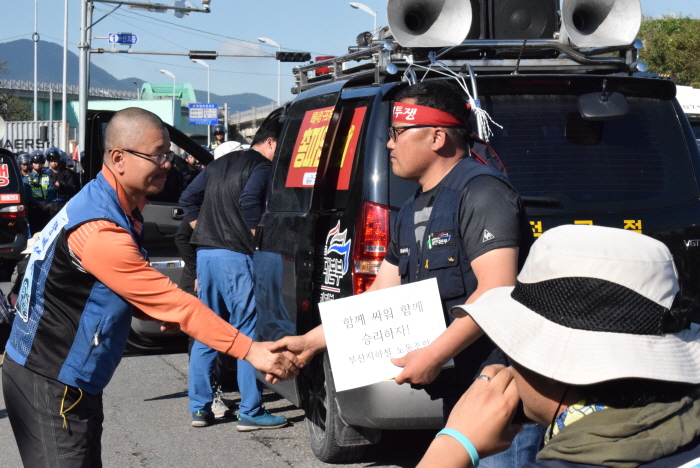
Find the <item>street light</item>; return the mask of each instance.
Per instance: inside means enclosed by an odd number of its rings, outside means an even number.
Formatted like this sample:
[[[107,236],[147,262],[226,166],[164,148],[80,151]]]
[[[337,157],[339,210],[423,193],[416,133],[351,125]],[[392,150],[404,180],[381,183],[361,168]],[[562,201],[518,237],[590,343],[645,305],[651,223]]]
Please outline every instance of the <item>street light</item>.
[[[207,103],[210,104],[210,69],[209,65],[204,61],[200,59],[190,59],[195,63],[199,64],[207,68]],[[207,127],[207,145],[210,146],[211,144],[211,129],[209,125]]]
[[[176,76],[172,73],[170,71],[163,69],[161,69],[158,71],[169,76],[173,78],[173,86],[172,103],[173,125],[174,127],[175,123],[175,105],[176,83]]]
[[[32,36],[32,40],[34,41],[34,71],[33,106],[34,104],[33,120],[36,121],[38,120],[38,94],[37,71],[38,53],[37,48],[40,37],[37,31],[38,0],[35,0],[34,11],[34,32]],[[52,103],[50,103],[49,108],[51,113],[52,107]]]
[[[374,23],[373,32],[377,30],[376,22],[377,14],[371,8],[364,4],[357,2],[350,2],[349,4],[352,8],[357,9],[359,9],[373,16],[374,18]]]
[[[261,43],[265,43],[278,48],[278,51],[281,52],[281,47],[279,44],[272,40],[268,38],[263,37],[259,37],[258,39]],[[277,105],[279,106],[281,105],[280,92],[280,62],[278,59],[278,88]]]
[[[133,83],[136,87],[137,91],[137,100],[140,100],[140,87],[139,87],[137,82],[135,81],[133,81]]]

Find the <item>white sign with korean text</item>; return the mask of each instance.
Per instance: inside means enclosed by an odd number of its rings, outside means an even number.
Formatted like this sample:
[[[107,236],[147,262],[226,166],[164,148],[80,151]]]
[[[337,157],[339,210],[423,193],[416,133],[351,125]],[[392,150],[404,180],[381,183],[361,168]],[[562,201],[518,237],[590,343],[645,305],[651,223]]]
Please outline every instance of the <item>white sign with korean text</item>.
[[[400,357],[413,350],[426,347],[445,330],[445,321],[436,279],[431,279],[418,282],[326,302],[318,303],[325,334],[336,391],[343,391],[368,385],[396,377],[403,369],[392,364],[390,359]],[[444,367],[453,365],[451,360]]]

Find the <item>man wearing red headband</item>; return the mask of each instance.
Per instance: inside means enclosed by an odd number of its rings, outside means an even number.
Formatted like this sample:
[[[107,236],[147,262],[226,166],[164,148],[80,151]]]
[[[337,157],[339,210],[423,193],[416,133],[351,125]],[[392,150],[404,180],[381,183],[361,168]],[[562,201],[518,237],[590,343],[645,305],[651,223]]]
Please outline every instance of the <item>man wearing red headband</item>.
[[[533,240],[532,232],[520,198],[504,174],[470,157],[471,130],[468,122],[470,109],[460,90],[445,80],[435,80],[417,84],[403,90],[396,96],[387,146],[390,152],[393,173],[399,177],[418,182],[421,188],[402,208],[392,228],[391,244],[370,291],[437,277],[448,328],[427,347],[415,350],[391,362],[405,369],[395,379],[398,384],[408,383],[422,386],[434,398],[443,398],[445,419],[456,402],[486,364],[507,364],[504,356],[470,317],[455,319],[448,313],[452,306],[473,302],[485,292],[496,287],[515,285],[516,275],[528,253]],[[539,427],[532,426],[514,442],[510,451],[482,461],[482,467],[518,467],[533,459],[541,440]],[[321,326],[301,337],[287,337],[275,343],[276,349],[287,349],[298,353],[303,362],[326,345]],[[455,367],[441,372],[442,366],[454,357]]]

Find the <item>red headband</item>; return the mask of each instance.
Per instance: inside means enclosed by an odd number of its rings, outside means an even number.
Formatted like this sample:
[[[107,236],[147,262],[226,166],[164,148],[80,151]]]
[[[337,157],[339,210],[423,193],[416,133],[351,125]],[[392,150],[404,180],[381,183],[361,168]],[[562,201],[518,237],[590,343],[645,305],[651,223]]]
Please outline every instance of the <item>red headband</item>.
[[[449,113],[433,108],[412,104],[400,102],[394,104],[392,122],[419,125],[433,125],[437,127],[465,127],[465,124]]]

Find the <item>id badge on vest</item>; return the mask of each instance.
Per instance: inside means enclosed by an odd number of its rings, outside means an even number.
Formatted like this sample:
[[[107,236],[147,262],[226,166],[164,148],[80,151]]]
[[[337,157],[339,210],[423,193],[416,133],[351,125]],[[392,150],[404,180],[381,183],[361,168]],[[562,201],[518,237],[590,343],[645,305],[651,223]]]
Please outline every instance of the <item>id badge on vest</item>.
[[[47,225],[41,232],[39,237],[35,241],[22,283],[16,306],[17,314],[25,323],[28,322],[30,304],[34,291],[34,266],[37,261],[42,262],[45,260],[48,249],[53,244],[65,225],[68,223],[67,208],[67,204],[61,210]]]

